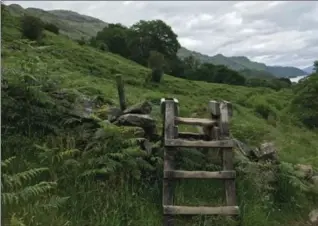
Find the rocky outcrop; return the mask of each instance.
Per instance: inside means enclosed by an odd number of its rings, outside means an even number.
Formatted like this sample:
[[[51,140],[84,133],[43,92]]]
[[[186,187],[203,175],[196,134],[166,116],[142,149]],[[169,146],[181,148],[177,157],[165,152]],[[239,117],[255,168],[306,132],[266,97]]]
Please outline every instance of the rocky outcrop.
[[[313,225],[318,225],[318,209],[316,209],[312,210],[309,214],[309,220],[312,224]]]
[[[313,167],[310,165],[301,164],[297,164],[295,167],[296,171],[296,175],[301,178],[310,179],[312,178],[313,174]]]

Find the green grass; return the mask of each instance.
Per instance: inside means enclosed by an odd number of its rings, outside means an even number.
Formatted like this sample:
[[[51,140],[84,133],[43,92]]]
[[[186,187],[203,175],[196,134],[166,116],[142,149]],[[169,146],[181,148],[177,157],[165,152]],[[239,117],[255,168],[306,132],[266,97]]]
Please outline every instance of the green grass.
[[[159,104],[161,97],[174,97],[179,99],[181,116],[189,116],[194,113],[202,117],[208,117],[207,104],[209,100],[227,100],[234,104],[234,114],[231,124],[231,132],[233,136],[251,145],[258,145],[267,139],[276,143],[280,160],[294,164],[298,163],[311,164],[318,168],[318,135],[316,131],[310,131],[297,125],[290,113],[286,111],[293,95],[290,90],[275,91],[265,88],[252,88],[183,80],[165,74],[163,80],[159,85],[143,83],[150,71],[131,61],[110,53],[104,53],[87,46],[81,46],[65,37],[47,33],[40,46],[21,39],[21,34],[14,25],[14,19],[8,18],[12,23],[5,23],[2,29],[2,69],[6,70],[6,76],[12,84],[19,83],[19,79],[28,74],[45,84],[57,83],[59,89],[74,90],[90,97],[99,96],[106,102],[118,103],[115,75],[120,73],[123,77],[128,104],[132,104],[142,100],[150,100],[153,104],[152,116],[157,119],[158,131],[162,125]],[[42,179],[58,178],[56,189],[53,194],[63,197],[69,197],[67,202],[52,211],[34,209],[34,205],[28,203],[9,210],[3,215],[16,222],[21,218],[25,225],[97,225],[132,226],[136,225],[153,226],[162,225],[161,194],[162,161],[157,163],[156,170],[141,175],[149,175],[139,179],[130,174],[128,165],[103,180],[87,179],[83,180],[80,176],[80,170],[67,165],[73,157],[68,158],[70,152],[57,162],[43,162],[37,159],[34,144],[48,143],[50,148],[58,147],[61,153],[65,150],[79,149],[83,153],[91,141],[85,133],[93,133],[82,124],[76,132],[68,129],[56,135],[23,131],[23,137],[13,134],[4,136],[2,144],[2,157],[7,158],[13,155],[17,156],[16,162],[10,171],[17,173],[31,168],[43,166],[49,167],[50,176],[41,176]],[[244,226],[262,226],[305,225],[309,211],[318,201],[300,189],[289,184],[290,172],[281,166],[244,162],[237,166],[238,175],[237,190],[241,214],[241,221]],[[177,204],[199,204],[212,205],[220,204],[224,201],[222,185],[214,181],[179,181],[177,185]],[[177,219],[177,225],[234,225],[229,219],[208,217]],[[202,166],[203,162],[207,163],[204,156],[192,150],[184,150],[181,154],[184,168],[203,167],[213,167],[217,169],[218,165]],[[99,154],[120,152],[116,145],[125,140],[123,132],[107,126],[106,133],[113,133],[112,140],[104,140],[106,147],[97,151]],[[85,157],[76,157],[77,161],[87,168]],[[18,128],[20,124],[9,122],[1,122]],[[37,198],[47,200],[47,196],[35,196]],[[272,182],[272,172],[276,180]],[[102,141],[96,145],[105,145]],[[31,116],[25,116],[26,121]],[[162,157],[160,152],[156,157]]]

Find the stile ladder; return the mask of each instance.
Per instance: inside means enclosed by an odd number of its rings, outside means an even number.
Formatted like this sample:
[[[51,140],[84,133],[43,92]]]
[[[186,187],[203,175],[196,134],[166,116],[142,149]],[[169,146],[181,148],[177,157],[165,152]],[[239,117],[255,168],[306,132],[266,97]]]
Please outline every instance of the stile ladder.
[[[233,164],[233,153],[234,141],[229,138],[229,120],[232,115],[232,107],[230,103],[225,101],[220,102],[214,101],[209,102],[208,108],[211,115],[211,119],[191,118],[178,117],[178,100],[171,98],[161,98],[161,111],[164,117],[163,136],[164,151],[163,206],[163,213],[164,217],[163,222],[163,226],[173,226],[173,215],[239,215],[239,209],[236,203],[235,179],[236,175]],[[178,206],[174,205],[174,195],[173,197],[174,188],[173,181],[179,178],[220,179],[224,180],[225,190],[226,205],[218,207],[195,206]],[[175,169],[174,156],[179,147],[208,148],[221,148],[223,169],[222,171],[213,172],[207,171],[187,171]],[[205,132],[204,134],[196,133],[183,133],[178,131],[178,124],[182,124],[202,126]],[[195,140],[189,140],[190,137]]]

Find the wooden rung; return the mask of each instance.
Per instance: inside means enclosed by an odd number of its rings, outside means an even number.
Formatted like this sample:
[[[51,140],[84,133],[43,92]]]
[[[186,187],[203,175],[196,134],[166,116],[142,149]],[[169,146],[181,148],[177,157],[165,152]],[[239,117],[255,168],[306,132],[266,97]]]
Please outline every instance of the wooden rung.
[[[192,139],[201,140],[208,139],[208,136],[204,134],[197,133],[185,132],[179,132],[178,134],[178,138],[187,139]]]
[[[210,126],[216,125],[217,121],[212,120],[210,119],[194,118],[175,117],[175,123],[178,124],[196,125],[201,126]]]
[[[163,210],[165,215],[237,215],[239,214],[239,210],[238,206],[232,206],[212,207],[202,207],[204,206],[199,207],[181,206],[163,206]]]
[[[165,142],[165,146],[176,147],[186,147],[209,148],[230,148],[234,147],[235,144],[233,140],[224,140],[206,141],[200,140],[196,141],[192,141],[180,139],[166,139]]]
[[[231,170],[227,171],[218,171],[214,172],[208,171],[189,171],[177,170],[173,170],[171,171],[164,171],[164,178],[196,178],[207,179],[211,178],[216,179],[235,179],[236,175],[236,172]]]

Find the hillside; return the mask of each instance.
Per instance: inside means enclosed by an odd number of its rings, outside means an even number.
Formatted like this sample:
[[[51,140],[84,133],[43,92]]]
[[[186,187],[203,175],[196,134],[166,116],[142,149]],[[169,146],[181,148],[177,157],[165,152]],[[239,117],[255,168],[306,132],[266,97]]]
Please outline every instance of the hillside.
[[[307,67],[303,69],[301,69],[309,74],[314,72],[314,66],[311,66]]]
[[[182,58],[187,57],[193,55],[202,62],[210,63],[218,65],[225,65],[234,70],[239,71],[245,70],[258,71],[266,71],[269,75],[271,74],[277,77],[287,77],[289,78],[299,76],[306,74],[306,72],[294,67],[268,66],[262,63],[254,62],[243,56],[239,56],[227,57],[221,54],[218,54],[214,56],[210,56],[206,55],[193,51],[191,51],[185,48],[181,48],[178,54]]]
[[[79,14],[75,12],[66,10],[52,10],[46,11],[41,9],[33,8],[27,8],[25,9],[19,5],[15,4],[12,4],[7,7],[13,16],[19,16],[25,13],[30,15],[39,17],[42,21],[52,23],[56,25],[60,30],[61,34],[67,35],[69,37],[77,40],[82,38],[88,39],[93,36],[99,31],[103,29],[106,25],[108,24],[100,20],[89,16]]]
[[[318,206],[318,200],[310,181],[304,176],[298,174],[296,163],[317,168],[318,133],[299,125],[287,109],[294,95],[291,89],[285,89],[278,92],[268,88],[251,88],[185,80],[166,75],[160,84],[144,83],[150,70],[117,55],[100,51],[86,45],[81,45],[66,37],[47,32],[39,43],[22,38],[19,18],[6,13],[2,17],[1,86],[2,118],[1,151],[2,195],[2,221],[3,225],[52,226],[66,225],[73,226],[84,225],[107,226],[162,226],[161,190],[162,186],[162,149],[157,142],[151,141],[152,151],[147,153],[132,142],[141,137],[136,128],[115,126],[107,118],[110,108],[119,107],[115,77],[119,73],[123,77],[128,106],[146,100],[151,104],[151,117],[156,120],[158,135],[162,128],[162,117],[160,111],[160,99],[165,96],[179,99],[181,116],[209,117],[206,107],[209,100],[226,100],[233,103],[233,118],[231,122],[231,135],[251,147],[260,145],[265,141],[274,142],[280,162],[253,161],[236,149],[237,191],[242,226],[307,226],[309,212]],[[177,182],[176,202],[185,205],[219,205],[223,200],[219,193],[223,191],[223,184],[217,181],[181,181]],[[183,149],[178,153],[179,164],[184,169],[221,170],[217,163],[211,162],[201,150]],[[195,217],[177,220],[176,226],[210,225],[235,226],[232,220],[221,217]],[[93,105],[91,118],[85,115],[83,102],[88,101]],[[180,128],[192,132],[194,128]]]
[[[71,38],[77,40],[82,38],[88,39],[93,36],[95,36],[97,32],[103,29],[107,24],[107,23],[95,18],[89,16],[78,14],[78,13],[66,10],[54,10],[46,11],[41,9],[31,8],[24,9],[20,6],[16,4],[11,4],[9,8],[13,15],[17,16],[26,13],[36,16],[42,19],[43,21],[52,23],[59,27],[61,33],[66,35]],[[242,74],[249,76],[252,74],[256,75],[251,77],[273,78],[273,76],[280,77],[294,77],[307,74],[298,68],[290,67],[278,67],[266,66],[265,64],[251,61],[246,57],[242,56],[225,57],[221,53],[212,57],[188,50],[186,48],[182,47],[179,51],[178,55],[182,58],[188,56],[193,55],[202,62],[211,63],[218,65],[224,65],[236,71],[244,71],[249,70],[250,72]]]

